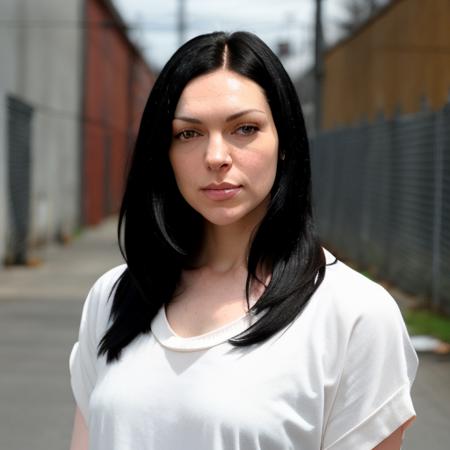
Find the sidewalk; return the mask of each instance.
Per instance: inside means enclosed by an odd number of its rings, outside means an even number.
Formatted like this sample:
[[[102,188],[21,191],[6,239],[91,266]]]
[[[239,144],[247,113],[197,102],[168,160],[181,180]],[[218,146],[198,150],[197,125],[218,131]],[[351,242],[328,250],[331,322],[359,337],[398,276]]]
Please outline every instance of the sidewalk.
[[[52,245],[46,253],[44,265],[36,268],[16,268],[0,271],[0,450],[60,450],[69,448],[74,406],[69,384],[68,361],[69,354],[77,335],[83,301],[91,285],[99,275],[122,261],[115,240],[115,219],[109,219],[99,226],[86,231],[72,244],[64,247]],[[424,354],[413,391],[413,397],[418,416],[417,421],[407,433],[403,450],[441,450],[448,448],[450,415],[450,358]]]
[[[68,365],[70,350],[77,337],[82,305],[90,287],[97,277],[110,268],[120,263],[121,259],[115,244],[115,219],[111,219],[99,226],[84,232],[80,238],[66,246],[51,246],[46,252],[44,265],[34,268],[13,268],[0,271],[0,449],[5,450],[61,450],[69,448],[73,416],[75,406],[70,389]]]

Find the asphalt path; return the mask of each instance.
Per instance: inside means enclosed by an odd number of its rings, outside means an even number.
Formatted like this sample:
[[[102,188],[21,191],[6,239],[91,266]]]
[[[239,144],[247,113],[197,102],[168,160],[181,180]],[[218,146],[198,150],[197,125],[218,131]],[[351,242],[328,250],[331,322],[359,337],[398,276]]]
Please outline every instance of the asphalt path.
[[[110,219],[99,226],[88,230],[72,244],[64,246],[50,246],[43,256],[45,263],[35,268],[14,268],[0,271],[0,450],[60,450],[69,448],[73,416],[75,406],[70,389],[68,365],[69,354],[77,335],[82,305],[89,288],[100,274],[120,263],[121,259],[115,244],[115,219]],[[413,392],[413,399],[419,418],[406,434],[403,450],[445,450],[450,448],[450,357],[425,354],[420,356],[421,363]]]
[[[60,450],[69,448],[73,417],[75,405],[70,388],[68,361],[70,351],[77,337],[82,306],[89,288],[99,275],[122,261],[114,243],[115,219],[87,231],[73,243],[64,247],[52,246],[46,250],[45,263],[41,267],[5,269],[0,275],[0,450]]]

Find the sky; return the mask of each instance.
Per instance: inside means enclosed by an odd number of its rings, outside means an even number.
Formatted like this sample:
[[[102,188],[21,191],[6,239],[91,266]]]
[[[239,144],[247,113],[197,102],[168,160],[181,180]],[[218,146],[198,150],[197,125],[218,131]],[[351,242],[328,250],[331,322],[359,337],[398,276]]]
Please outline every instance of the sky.
[[[205,33],[218,30],[230,31],[244,30],[253,32],[260,36],[275,52],[280,41],[289,41],[293,56],[284,61],[285,66],[292,76],[296,76],[310,67],[313,59],[315,0],[184,0],[186,31],[186,39]],[[179,45],[177,30],[177,13],[180,0],[112,0],[121,14],[130,27],[132,40],[138,44],[147,60],[156,69],[161,68]],[[336,23],[346,17],[342,4],[344,0],[323,0],[323,22],[325,38],[329,43],[339,38],[339,29]]]

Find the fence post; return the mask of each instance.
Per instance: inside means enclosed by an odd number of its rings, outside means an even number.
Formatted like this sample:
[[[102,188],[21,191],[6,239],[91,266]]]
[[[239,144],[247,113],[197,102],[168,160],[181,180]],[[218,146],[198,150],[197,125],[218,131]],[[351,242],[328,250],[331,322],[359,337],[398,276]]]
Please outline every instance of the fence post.
[[[399,123],[401,116],[401,107],[398,105],[392,117],[386,120],[385,124],[388,137],[387,160],[389,161],[388,178],[388,190],[387,213],[386,222],[388,227],[384,229],[385,235],[384,246],[385,276],[388,281],[395,281],[394,271],[395,263],[392,261],[397,257],[395,253],[398,249],[395,245],[397,228],[395,226],[395,218],[399,201],[399,193],[394,188],[394,178],[398,176],[398,164],[395,164],[398,154],[398,133]]]
[[[364,119],[361,125],[360,132],[362,136],[360,136],[360,143],[361,147],[358,150],[358,157],[360,157],[360,173],[359,177],[361,193],[360,202],[360,211],[361,217],[358,231],[359,235],[358,250],[357,254],[359,264],[366,269],[370,264],[368,248],[368,244],[370,241],[370,210],[369,206],[370,200],[369,186],[370,180],[370,165],[373,142],[372,141],[372,133],[370,131],[374,129],[374,124],[369,125],[368,119]]]
[[[434,164],[434,193],[433,224],[432,247],[432,275],[431,296],[432,308],[437,309],[440,305],[440,275],[441,253],[442,210],[443,208],[443,170],[444,156],[443,152],[444,134],[444,107],[436,112],[435,121],[435,126]]]

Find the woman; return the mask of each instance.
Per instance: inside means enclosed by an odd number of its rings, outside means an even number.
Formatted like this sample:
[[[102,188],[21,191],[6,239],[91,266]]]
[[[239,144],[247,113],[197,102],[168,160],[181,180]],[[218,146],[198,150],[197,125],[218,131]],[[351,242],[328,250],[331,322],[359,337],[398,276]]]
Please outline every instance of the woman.
[[[379,286],[350,269],[322,249],[314,231],[311,210],[311,189],[308,144],[301,109],[292,84],[279,61],[264,43],[252,34],[241,32],[230,34],[214,33],[193,38],[176,52],[156,80],[144,112],[120,214],[119,236],[123,235],[122,252],[127,263],[104,274],[90,291],[83,310],[79,339],[70,357],[72,387],[77,404],[72,450],[90,449],[101,450],[147,449],[168,450],[262,449],[399,450],[404,429],[416,417],[409,393],[418,362],[395,301]]]

